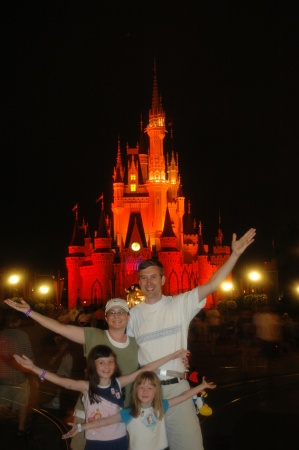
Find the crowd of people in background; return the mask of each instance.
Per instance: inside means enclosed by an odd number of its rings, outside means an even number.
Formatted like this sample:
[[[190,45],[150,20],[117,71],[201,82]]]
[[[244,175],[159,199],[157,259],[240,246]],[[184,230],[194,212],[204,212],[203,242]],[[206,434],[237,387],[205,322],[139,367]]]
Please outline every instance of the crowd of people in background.
[[[216,355],[222,352],[222,343],[229,343],[240,352],[240,363],[245,374],[252,374],[252,369],[257,363],[257,358],[263,358],[263,364],[266,366],[268,362],[284,353],[299,349],[299,315],[285,312],[282,308],[277,305],[271,305],[267,304],[262,306],[255,306],[237,309],[230,313],[230,318],[227,320],[226,314],[220,312],[214,307],[210,309],[201,311],[193,320],[190,327],[190,332],[191,338],[201,342],[208,346],[211,355]]]

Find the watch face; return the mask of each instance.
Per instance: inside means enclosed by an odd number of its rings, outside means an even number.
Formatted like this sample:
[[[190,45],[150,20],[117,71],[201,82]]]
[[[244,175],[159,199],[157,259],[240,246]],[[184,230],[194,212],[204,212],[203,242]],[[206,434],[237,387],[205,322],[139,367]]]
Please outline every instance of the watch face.
[[[135,243],[132,243],[131,247],[133,251],[139,251],[140,249],[140,244],[137,242],[133,242]]]

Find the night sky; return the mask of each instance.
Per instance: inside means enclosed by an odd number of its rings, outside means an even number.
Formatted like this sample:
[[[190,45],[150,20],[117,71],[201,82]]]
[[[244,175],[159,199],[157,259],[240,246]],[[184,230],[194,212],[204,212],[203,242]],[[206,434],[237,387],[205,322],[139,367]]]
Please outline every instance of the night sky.
[[[0,182],[1,193],[0,254],[0,267],[21,266],[40,273],[65,271],[65,258],[72,234],[74,221],[73,206],[78,203],[80,216],[89,222],[91,230],[97,229],[100,205],[95,202],[103,191],[107,215],[112,197],[112,178],[119,135],[124,158],[126,143],[134,148],[139,137],[139,123],[141,114],[146,124],[151,103],[153,81],[153,61],[156,60],[158,84],[167,121],[173,123],[175,151],[179,153],[179,164],[184,196],[191,201],[191,212],[195,219],[202,221],[204,242],[212,246],[217,233],[219,210],[225,245],[230,245],[232,233],[242,234],[250,227],[257,227],[256,243],[247,251],[248,258],[267,260],[273,256],[273,244],[291,223],[298,221],[298,96],[299,14],[295,2],[277,1],[200,1],[196,2],[130,2],[68,1],[13,4],[8,1],[1,15],[2,47],[2,116]]]

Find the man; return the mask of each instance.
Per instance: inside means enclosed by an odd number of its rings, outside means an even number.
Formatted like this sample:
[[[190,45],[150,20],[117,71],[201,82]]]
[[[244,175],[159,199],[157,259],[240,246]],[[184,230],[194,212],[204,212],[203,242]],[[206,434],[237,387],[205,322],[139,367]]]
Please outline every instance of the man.
[[[128,336],[134,336],[139,346],[139,364],[143,365],[160,357],[166,353],[170,353],[181,348],[187,348],[188,331],[190,322],[205,305],[207,296],[216,290],[231,272],[240,256],[253,241],[256,233],[255,229],[251,228],[238,241],[234,232],[232,240],[232,252],[229,258],[213,275],[208,282],[188,292],[174,296],[163,296],[161,287],[166,283],[162,264],[157,260],[148,260],[141,262],[138,271],[140,287],[146,299],[131,309],[131,315],[127,330]],[[170,450],[203,450],[203,445],[201,432],[193,401],[190,399],[170,409],[165,416],[169,446]],[[180,394],[190,388],[189,382],[184,379],[184,366],[181,360],[177,359],[166,364],[159,369],[158,373],[162,386],[164,398],[168,399]]]
[[[101,344],[109,346],[114,351],[117,356],[117,362],[123,375],[133,372],[138,369],[138,348],[135,339],[126,335],[126,329],[130,314],[129,309],[125,300],[116,298],[108,301],[106,305],[105,311],[108,330],[99,329],[91,327],[83,327],[61,323],[56,320],[31,310],[30,305],[23,300],[19,303],[9,299],[5,300],[6,304],[28,315],[42,326],[74,342],[84,345],[84,352],[86,357],[93,346]],[[83,450],[85,447],[84,433],[78,433],[72,440],[71,448],[74,450]],[[83,408],[81,400],[76,404],[75,417],[75,422],[85,423]],[[131,385],[125,386],[125,406],[128,406],[130,401]],[[21,354],[19,351],[15,353]]]

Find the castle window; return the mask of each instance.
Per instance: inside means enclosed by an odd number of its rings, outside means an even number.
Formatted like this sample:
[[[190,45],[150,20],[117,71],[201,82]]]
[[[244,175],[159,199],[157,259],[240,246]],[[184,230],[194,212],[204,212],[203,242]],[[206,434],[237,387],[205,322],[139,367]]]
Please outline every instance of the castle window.
[[[136,184],[130,184],[130,191],[132,192],[136,192]]]

